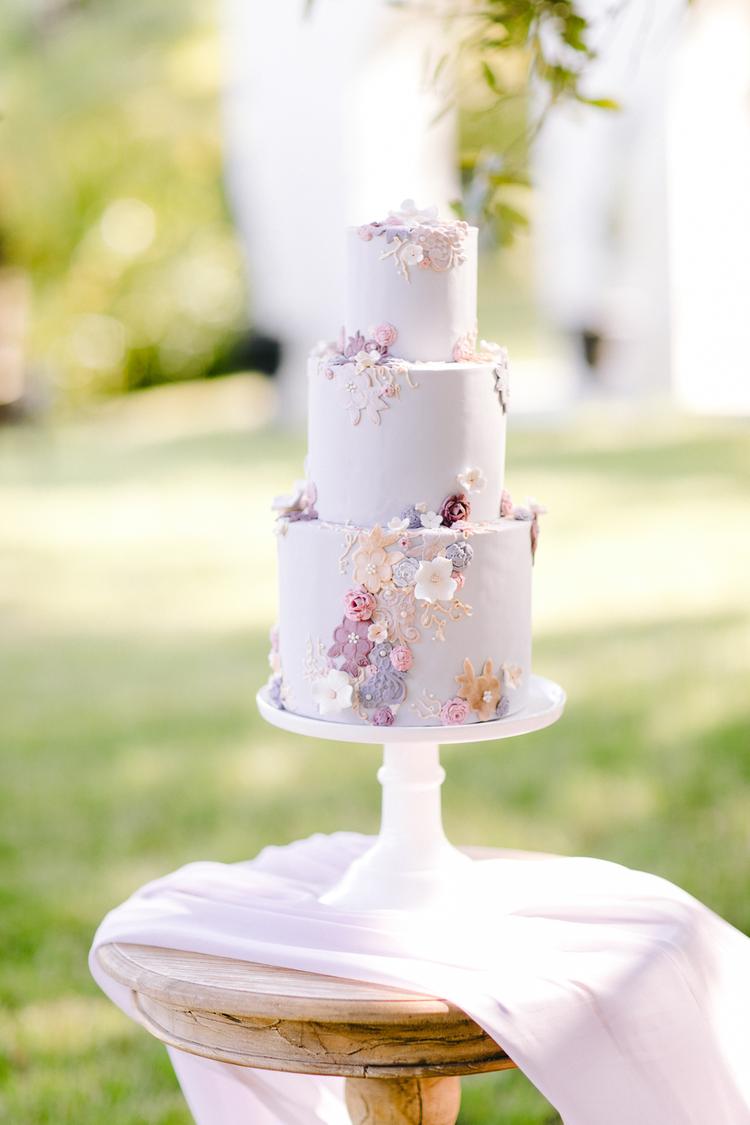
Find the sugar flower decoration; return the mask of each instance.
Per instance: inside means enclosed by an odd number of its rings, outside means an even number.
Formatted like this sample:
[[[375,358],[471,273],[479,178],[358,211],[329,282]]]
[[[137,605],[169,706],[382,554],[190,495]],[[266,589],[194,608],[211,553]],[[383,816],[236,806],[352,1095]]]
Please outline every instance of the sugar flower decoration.
[[[374,237],[383,238],[386,246],[381,258],[391,258],[398,272],[406,281],[410,280],[409,267],[415,266],[440,272],[450,269],[466,261],[463,244],[468,231],[467,223],[458,220],[440,221],[435,208],[420,211],[411,200],[406,200],[399,210],[390,212],[385,219],[367,224],[358,230],[359,237],[370,242]]]
[[[430,602],[445,601],[451,601],[457,588],[457,582],[452,576],[453,567],[450,559],[443,556],[438,556],[432,560],[425,560],[420,563],[415,576],[415,597],[419,600]]]
[[[398,561],[393,568],[392,576],[393,586],[400,588],[405,588],[413,585],[419,565],[418,559],[407,556]]]
[[[403,517],[404,518],[394,517],[388,522],[388,529],[399,532],[409,529],[410,522],[409,518]]]
[[[533,515],[538,517],[540,515],[547,514],[548,510],[533,497],[526,497],[526,505]]]
[[[372,649],[373,644],[368,635],[369,626],[367,621],[355,621],[349,618],[345,618],[342,622],[334,631],[334,643],[328,650],[327,655],[332,658],[343,656],[345,660],[341,667],[352,676],[356,676],[359,669],[369,663],[368,656]]]
[[[481,722],[495,717],[497,707],[501,697],[500,683],[498,678],[493,674],[493,664],[492,660],[485,661],[481,674],[477,675],[471,662],[467,657],[464,662],[464,673],[456,677],[456,681],[459,685],[458,696],[466,701],[473,711],[477,714]]]
[[[469,713],[469,704],[462,698],[454,697],[443,704],[440,710],[440,716],[441,722],[445,725],[459,725],[464,723]]]
[[[377,326],[374,330],[373,336],[378,345],[382,348],[388,348],[396,341],[398,333],[396,328],[391,323],[384,323]]]
[[[509,364],[507,351],[503,348],[499,348],[495,357],[495,366],[493,372],[494,389],[500,403],[503,413],[507,412],[510,394],[509,387]]]
[[[500,669],[503,679],[504,686],[515,691],[521,682],[523,673],[521,668],[516,665],[510,665],[507,663],[503,663]]]
[[[441,515],[433,511],[427,511],[420,515],[421,526],[429,530],[436,529],[441,526],[443,521]]]
[[[393,534],[387,534],[377,524],[370,533],[360,536],[360,547],[353,557],[355,582],[364,587],[372,593],[377,594],[383,586],[391,583],[393,566],[404,557],[401,551],[386,550],[396,540]]]
[[[395,717],[393,712],[389,706],[384,706],[377,709],[372,716],[372,724],[376,726],[389,726],[394,725]]]
[[[317,513],[315,509],[315,503],[317,499],[317,489],[313,482],[300,480],[295,483],[292,494],[276,497],[272,503],[272,509],[277,512],[279,518],[285,517],[291,521],[317,519]]]
[[[468,521],[471,513],[471,504],[466,494],[460,493],[448,497],[444,500],[440,510],[440,513],[443,525],[447,526]]]
[[[321,715],[326,715],[339,713],[351,706],[353,689],[350,678],[344,670],[330,669],[327,674],[313,683],[312,690],[313,698]]]
[[[410,242],[405,242],[398,248],[397,255],[400,261],[406,266],[419,264],[424,259],[424,250],[418,243]]]
[[[449,545],[445,550],[445,555],[450,561],[455,571],[461,571],[468,567],[472,560],[474,554],[474,550],[470,543],[464,540],[461,540],[457,542]]]
[[[466,492],[481,492],[484,488],[486,484],[486,478],[482,470],[476,466],[472,468],[468,468],[458,475],[457,479],[462,488]]]
[[[399,672],[405,672],[409,671],[413,663],[413,655],[411,649],[405,645],[399,645],[392,649],[389,655],[390,661],[394,669]]]
[[[376,350],[360,350],[355,357],[355,371],[359,374],[369,368],[375,368],[380,366],[382,362],[382,357],[380,352]]]
[[[367,633],[368,639],[376,645],[388,640],[388,631],[387,626],[383,621],[378,622],[373,622],[369,627]]]
[[[387,223],[402,224],[407,227],[416,225],[438,223],[438,207],[434,205],[420,210],[413,199],[406,199],[401,204],[399,209],[388,212]]]
[[[349,590],[344,596],[345,616],[355,621],[367,621],[371,619],[376,606],[376,600],[373,594],[362,588]]]
[[[281,675],[277,674],[272,677],[268,685],[268,694],[272,704],[278,709],[285,710],[284,701],[284,697],[283,680]]]
[[[421,525],[421,513],[419,507],[413,504],[404,509],[401,513],[401,519],[407,521],[407,527],[410,529],[418,529]]]
[[[503,490],[501,495],[500,512],[500,516],[503,518],[512,518],[514,510],[514,506],[512,497],[509,491]]]

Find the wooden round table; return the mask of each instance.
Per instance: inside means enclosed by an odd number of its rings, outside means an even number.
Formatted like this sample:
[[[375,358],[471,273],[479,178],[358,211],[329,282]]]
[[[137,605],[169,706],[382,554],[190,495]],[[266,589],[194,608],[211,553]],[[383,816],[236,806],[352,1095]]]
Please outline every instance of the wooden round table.
[[[107,975],[130,989],[143,1026],[165,1044],[187,1052],[237,1065],[289,1072],[346,1076],[346,1106],[355,1125],[453,1125],[459,1112],[461,1075],[513,1068],[515,1063],[465,1013],[443,999],[328,976],[203,955],[130,944],[108,944],[98,950],[99,963]]]

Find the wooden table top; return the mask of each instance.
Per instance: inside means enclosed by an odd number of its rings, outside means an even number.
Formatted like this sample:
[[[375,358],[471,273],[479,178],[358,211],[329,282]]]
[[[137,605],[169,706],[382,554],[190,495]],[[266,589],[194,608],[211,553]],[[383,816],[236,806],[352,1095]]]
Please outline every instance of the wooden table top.
[[[512,1060],[462,1011],[445,999],[329,976],[204,955],[131,944],[109,944],[98,949],[98,960],[105,974],[132,990],[139,1016],[146,1029],[168,1045],[217,1060],[274,1070],[367,1077],[460,1075],[514,1067]]]

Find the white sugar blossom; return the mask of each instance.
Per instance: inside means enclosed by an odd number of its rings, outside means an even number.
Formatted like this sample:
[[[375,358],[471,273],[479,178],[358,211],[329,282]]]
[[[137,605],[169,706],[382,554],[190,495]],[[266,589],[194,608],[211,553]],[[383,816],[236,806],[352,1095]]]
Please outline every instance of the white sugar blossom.
[[[458,585],[452,574],[452,562],[444,556],[439,556],[432,560],[421,562],[415,575],[415,595],[416,599],[429,602],[444,601],[451,601]]]
[[[525,504],[528,509],[536,516],[542,515],[547,513],[547,509],[542,505],[533,497],[526,497]]]
[[[486,484],[486,478],[480,467],[472,467],[465,470],[457,476],[458,482],[465,491],[470,492],[479,492],[483,490]]]
[[[312,695],[321,715],[335,714],[351,707],[353,689],[351,680],[347,673],[342,670],[330,669],[325,675],[314,682],[312,686]]]
[[[424,256],[424,252],[422,248],[419,244],[412,242],[405,242],[399,248],[398,255],[402,262],[407,265],[416,265],[420,263]]]
[[[442,517],[433,511],[426,511],[421,516],[421,525],[426,529],[435,529],[441,526],[442,522]]]
[[[398,532],[406,530],[409,525],[409,520],[405,518],[393,517],[388,523],[389,529]]]
[[[359,373],[369,368],[378,367],[381,363],[381,356],[379,352],[375,350],[370,351],[362,350],[357,353],[355,360],[355,370]]]
[[[388,632],[387,625],[383,622],[373,622],[368,629],[367,636],[369,640],[375,644],[379,644],[388,640]]]
[[[512,690],[516,690],[522,679],[522,670],[519,666],[503,663],[500,670],[502,674],[504,686]]]
[[[312,482],[305,480],[297,480],[294,485],[292,493],[276,497],[272,502],[272,510],[283,516],[306,511],[312,509],[317,498],[317,490]]]
[[[436,205],[423,209],[418,209],[413,199],[406,199],[401,204],[400,208],[389,213],[387,222],[404,223],[405,225],[434,223],[438,221],[438,209]]]

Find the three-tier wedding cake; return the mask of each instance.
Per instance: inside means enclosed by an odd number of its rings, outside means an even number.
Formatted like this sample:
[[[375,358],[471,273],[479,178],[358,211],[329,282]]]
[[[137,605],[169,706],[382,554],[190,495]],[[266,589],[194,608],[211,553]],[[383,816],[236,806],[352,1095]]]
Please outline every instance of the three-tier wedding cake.
[[[538,506],[515,506],[503,486],[509,363],[504,348],[476,341],[477,230],[461,221],[440,220],[434,210],[420,211],[409,201],[383,219],[348,231],[349,286],[344,325],[336,345],[320,345],[309,359],[309,451],[306,476],[291,496],[278,498],[279,624],[272,632],[269,698],[279,708],[336,722],[407,726],[456,725],[500,719],[524,707],[531,670],[531,571],[538,534]]]

